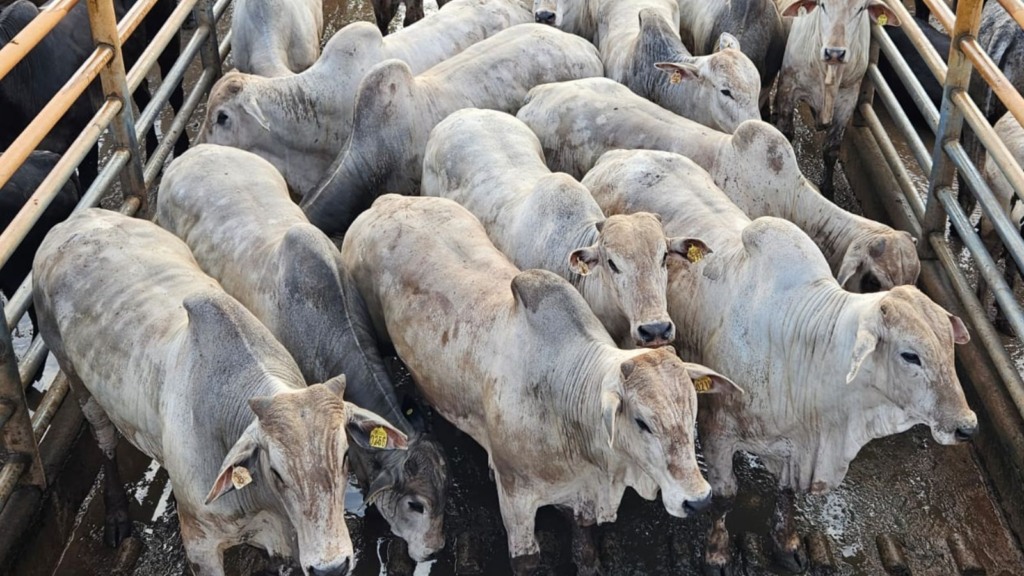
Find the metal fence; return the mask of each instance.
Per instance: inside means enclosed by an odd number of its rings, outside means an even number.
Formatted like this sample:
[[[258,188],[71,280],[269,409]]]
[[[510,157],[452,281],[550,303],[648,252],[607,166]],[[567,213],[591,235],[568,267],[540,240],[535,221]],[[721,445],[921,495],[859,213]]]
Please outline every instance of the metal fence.
[[[181,0],[130,71],[125,70],[120,46],[135,31],[158,0],[139,0],[117,23],[112,0],[86,0],[95,51],[0,157],[0,186],[6,183],[85,90],[99,77],[105,99],[84,131],[79,135],[8,227],[0,233],[0,267],[6,262],[102,135],[108,152],[103,169],[81,199],[75,211],[95,206],[107,195],[115,181],[119,181],[123,196],[119,210],[131,216],[146,209],[148,195],[173,145],[221,71],[221,64],[230,47],[230,34],[218,43],[216,25],[232,0]],[[14,353],[11,333],[31,303],[31,274],[3,308],[3,327],[0,334],[0,453],[8,456],[0,471],[0,512],[17,486],[26,484],[46,489],[48,480],[44,476],[38,446],[58,409],[68,396],[69,386],[65,376],[59,373],[31,415],[24,394],[48,350],[37,334],[19,363]],[[59,0],[40,13],[24,30],[0,50],[0,80],[56,26],[80,0]],[[175,64],[166,74],[148,106],[135,116],[130,95],[141,85],[157,59],[194,9],[198,25]],[[198,55],[203,70],[154,152],[144,161],[139,145],[167,103],[174,86],[183,81],[187,69]]]

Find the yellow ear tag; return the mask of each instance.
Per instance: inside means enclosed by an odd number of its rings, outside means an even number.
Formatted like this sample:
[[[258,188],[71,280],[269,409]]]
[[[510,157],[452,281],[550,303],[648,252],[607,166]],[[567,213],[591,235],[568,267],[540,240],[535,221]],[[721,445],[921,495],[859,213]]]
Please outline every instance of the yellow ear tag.
[[[711,389],[712,385],[712,379],[708,376],[703,376],[694,381],[693,382],[695,388],[698,393],[702,393],[707,392]]]
[[[884,26],[886,25],[888,20],[887,15],[883,13],[878,16],[876,20],[879,25]]]
[[[578,264],[579,270],[580,275],[585,275],[589,274],[589,267],[585,261],[581,260],[579,260]]]
[[[376,427],[372,429],[369,438],[369,443],[371,447],[381,449],[386,448],[388,439],[386,431],[383,427]]]
[[[236,490],[240,490],[252,482],[252,478],[250,473],[245,467],[239,466],[235,466],[232,470],[231,479],[232,485]]]
[[[682,81],[683,77],[683,73],[677,70],[671,74],[669,82],[672,84],[678,84]]]
[[[410,408],[405,411],[405,415],[408,416],[412,416],[414,412],[415,411],[411,408]]]
[[[704,252],[701,248],[696,245],[691,245],[687,252],[687,259],[692,263],[696,263],[700,261],[704,258]]]

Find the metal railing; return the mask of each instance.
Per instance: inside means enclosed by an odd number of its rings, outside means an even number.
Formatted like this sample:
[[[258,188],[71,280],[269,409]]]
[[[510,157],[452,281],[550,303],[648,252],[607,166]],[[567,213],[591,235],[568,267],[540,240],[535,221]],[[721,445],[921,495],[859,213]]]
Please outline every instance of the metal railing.
[[[954,229],[973,258],[978,276],[986,282],[1020,343],[1024,345],[1024,315],[1021,305],[959,203],[953,185],[957,170],[970,189],[986,217],[992,222],[1009,255],[1019,266],[1024,264],[1024,241],[959,140],[965,119],[1019,196],[1024,200],[1024,173],[967,92],[971,73],[975,68],[1018,121],[1024,125],[1024,101],[976,41],[983,0],[960,0],[956,15],[940,0],[925,0],[937,20],[954,38],[946,61],[937,53],[901,2],[889,2],[903,23],[903,29],[944,91],[941,107],[938,111],[894,44],[880,26],[872,25],[872,37],[898,76],[935,137],[934,149],[929,151],[874,62],[869,66],[868,77],[878,97],[929,183],[923,200],[870,101],[861,101],[858,109],[893,173],[913,216],[913,231],[918,239],[921,258],[940,261],[974,328],[976,336],[985,347],[1018,411],[1024,416],[1024,383],[1000,336],[945,237],[947,220]],[[1024,17],[1024,5],[1018,0],[998,0],[1020,22]]]
[[[125,69],[120,45],[137,29],[158,0],[139,0],[117,23],[112,0],[86,0],[95,51],[0,157],[0,186],[6,184],[30,154],[98,77],[105,99],[85,129],[78,136],[7,228],[0,232],[0,267],[8,260],[102,135],[109,154],[95,181],[82,196],[74,211],[96,206],[118,180],[124,198],[118,210],[132,216],[146,208],[149,193],[175,141],[183,133],[192,114],[221,73],[221,64],[230,47],[230,34],[219,44],[216,25],[232,0],[181,0],[130,70]],[[35,411],[30,414],[24,391],[45,359],[48,350],[37,333],[18,365],[10,334],[31,304],[31,273],[4,307],[0,338],[0,453],[7,456],[0,471],[0,513],[17,486],[28,484],[44,490],[47,486],[37,446],[69,392],[68,379],[60,372],[46,391]],[[0,52],[0,81],[45,37],[80,0],[59,0],[43,11]],[[135,118],[131,97],[193,9],[199,25],[145,109]],[[203,71],[160,142],[144,163],[139,145],[166,104],[175,86],[184,80],[186,69],[200,55]]]

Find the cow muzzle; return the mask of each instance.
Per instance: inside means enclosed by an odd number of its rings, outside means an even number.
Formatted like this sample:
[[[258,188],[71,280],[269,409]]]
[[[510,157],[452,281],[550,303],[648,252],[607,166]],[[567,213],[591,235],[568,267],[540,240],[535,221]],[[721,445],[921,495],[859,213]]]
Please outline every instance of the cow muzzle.
[[[352,566],[351,558],[346,558],[333,566],[321,567],[311,566],[306,569],[309,576],[349,576]]]
[[[824,47],[822,53],[822,59],[825,63],[832,64],[840,64],[846,62],[847,52],[846,48],[828,47]]]
[[[675,337],[675,329],[674,324],[670,321],[657,321],[639,325],[636,329],[636,344],[641,347],[653,348],[671,344]]]
[[[535,13],[535,20],[537,23],[555,26],[557,16],[555,12],[547,10],[541,10],[536,12]]]

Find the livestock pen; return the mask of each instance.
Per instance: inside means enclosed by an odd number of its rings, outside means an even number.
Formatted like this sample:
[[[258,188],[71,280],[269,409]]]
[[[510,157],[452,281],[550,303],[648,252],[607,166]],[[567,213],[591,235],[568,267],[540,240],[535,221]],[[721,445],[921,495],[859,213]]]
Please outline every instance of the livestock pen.
[[[983,0],[960,0],[955,14],[940,0],[924,0],[954,40],[949,54],[936,54],[904,5],[892,2],[920,56],[945,90],[940,108],[933,105],[883,29],[872,25],[872,61],[841,158],[849,189],[865,215],[913,233],[922,262],[920,286],[937,302],[967,322],[972,341],[957,348],[958,372],[982,426],[970,447],[943,448],[918,429],[868,446],[854,464],[844,488],[824,498],[808,497],[797,504],[811,568],[818,573],[867,574],[1024,574],[1024,381],[1024,309],[957,199],[959,173],[1019,269],[1024,269],[1024,244],[1017,224],[1006,215],[959,140],[966,121],[1023,200],[1024,174],[967,93],[970,74],[980,74],[1019,122],[1024,123],[1024,101],[976,42]],[[167,512],[167,479],[151,484],[159,468],[137,457],[126,479],[138,482],[136,498],[148,508],[141,536],[125,542],[116,553],[97,554],[97,482],[98,461],[76,402],[70,400],[67,379],[59,373],[40,395],[32,386],[48,350],[38,336],[17,356],[11,336],[31,303],[30,277],[4,306],[5,329],[0,336],[0,572],[17,574],[180,573],[184,566],[174,515]],[[0,266],[4,265],[91,148],[101,142],[105,160],[99,177],[84,193],[78,209],[103,203],[131,215],[145,215],[174,141],[187,129],[221,71],[231,43],[222,23],[231,0],[182,0],[131,71],[124,68],[120,47],[158,0],[140,0],[118,23],[110,0],[86,0],[97,50],[0,159],[0,185],[6,183],[62,115],[97,77],[103,85],[104,101],[95,116],[22,211],[0,235]],[[452,494],[449,545],[437,562],[416,568],[418,574],[505,574],[507,567],[497,509],[481,450],[453,428],[436,423],[449,446],[456,481]],[[601,553],[618,574],[697,574],[705,522],[689,528],[635,497],[625,501],[618,523],[601,532]],[[746,476],[751,495],[742,499],[729,521],[736,523],[742,574],[776,574],[761,548],[773,487],[754,463]],[[369,516],[354,518],[353,538],[361,552],[356,574],[412,573],[415,568],[403,563],[381,522]],[[194,9],[198,24],[148,107],[136,114],[128,95],[145,80],[158,55]],[[0,79],[5,75],[79,0],[57,0],[0,53]],[[188,76],[186,104],[165,126],[159,148],[147,158],[139,144],[160,116],[174,85]],[[1001,334],[975,286],[983,278],[1016,336]],[[879,54],[890,60],[912,101],[898,101],[876,65]],[[563,540],[565,528],[541,514],[541,548]],[[988,0],[1000,3],[1024,28],[1024,1]],[[231,564],[237,574],[264,565],[244,554]],[[927,125],[912,125],[904,109],[918,108]],[[805,132],[802,147],[816,146]],[[342,26],[329,20],[328,31]]]

